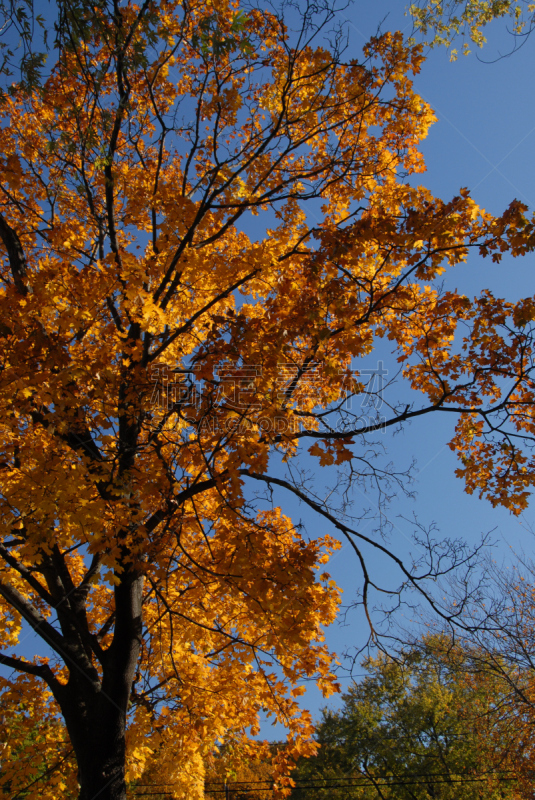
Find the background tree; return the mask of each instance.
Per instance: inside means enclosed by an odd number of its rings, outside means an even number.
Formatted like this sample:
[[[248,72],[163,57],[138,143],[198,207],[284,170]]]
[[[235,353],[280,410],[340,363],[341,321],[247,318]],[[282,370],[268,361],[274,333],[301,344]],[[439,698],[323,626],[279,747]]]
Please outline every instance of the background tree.
[[[427,42],[433,46],[444,45],[449,48],[459,35],[464,39],[463,51],[466,55],[470,50],[469,40],[478,47],[482,47],[486,41],[483,31],[488,24],[496,19],[505,18],[508,30],[523,43],[532,30],[535,23],[535,5],[527,0],[453,0],[442,2],[428,2],[413,3],[408,10],[414,19],[416,30],[426,37],[431,36]],[[457,49],[453,49],[450,54],[453,61],[457,56]],[[519,46],[515,39],[514,50]]]
[[[496,700],[491,713],[497,738],[508,742],[504,752],[509,768],[514,770],[525,796],[531,797],[533,782],[533,747],[535,723],[534,708],[535,644],[534,635],[535,607],[534,570],[533,563],[527,559],[520,559],[511,565],[497,564],[489,560],[486,565],[484,582],[475,591],[453,584],[448,587],[452,605],[461,596],[471,595],[470,602],[464,606],[459,628],[428,640],[432,643],[430,658],[447,659],[450,642],[455,641],[465,654],[463,666],[467,681],[488,682],[496,686]]]
[[[414,91],[409,76],[420,68],[422,52],[391,33],[369,43],[361,61],[348,57],[330,5],[281,6],[276,13],[250,5],[162,2],[116,3],[61,3],[54,57],[45,76],[13,84],[0,106],[1,367],[0,628],[5,646],[0,663],[17,673],[18,709],[32,700],[37,680],[52,697],[40,706],[44,732],[62,715],[76,758],[80,798],[125,798],[125,785],[154,767],[178,797],[202,797],[205,757],[222,738],[239,745],[248,726],[256,733],[262,709],[288,726],[290,742],[275,758],[274,779],[283,788],[287,761],[312,750],[310,714],[299,709],[300,678],[315,676],[326,695],[337,687],[321,627],[335,619],[339,592],[321,568],[338,543],[326,533],[309,539],[273,501],[273,490],[285,489],[348,539],[362,570],[363,603],[377,584],[358,545],[368,544],[393,557],[404,579],[442,613],[425,582],[468,558],[458,544],[428,542],[430,563],[410,569],[376,537],[358,532],[358,514],[347,503],[354,485],[377,488],[381,498],[404,478],[381,463],[373,433],[436,411],[454,412],[461,420],[452,446],[460,450],[467,487],[517,511],[526,506],[535,468],[520,446],[533,438],[532,300],[511,305],[487,293],[474,301],[433,284],[447,266],[464,261],[471,247],[498,260],[506,250],[519,255],[532,246],[533,230],[517,202],[497,219],[479,209],[466,191],[447,204],[403,180],[424,167],[417,146],[434,117]],[[354,376],[355,360],[372,353],[376,337],[390,340],[420,401],[389,393],[383,415],[372,405],[365,417],[349,403],[358,394],[374,398],[379,390]],[[306,444],[321,466],[339,466],[329,503],[299,471],[297,457]],[[18,646],[23,624],[40,636],[52,655],[28,660]],[[466,334],[462,342],[454,336],[459,323]]]
[[[344,705],[339,711],[324,710],[316,735],[320,748],[315,757],[302,761],[294,775],[297,785],[292,794],[296,798],[328,798],[335,797],[412,800],[468,798],[518,798],[526,796],[520,790],[516,772],[511,766],[510,754],[516,743],[514,725],[506,731],[496,710],[509,695],[507,685],[487,674],[465,673],[469,655],[444,640],[428,638],[416,649],[404,652],[397,660],[382,654],[364,663],[369,674],[360,683],[352,685],[343,697]]]

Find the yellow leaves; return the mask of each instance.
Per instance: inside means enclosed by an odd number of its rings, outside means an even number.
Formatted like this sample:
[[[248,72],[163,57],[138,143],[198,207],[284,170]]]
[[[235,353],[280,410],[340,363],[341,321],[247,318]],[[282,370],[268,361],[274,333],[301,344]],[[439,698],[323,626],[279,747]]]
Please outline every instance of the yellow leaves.
[[[192,35],[208,17],[228,37],[238,5],[215,1],[209,8],[177,6],[165,0],[153,12],[166,29],[157,61],[144,65],[133,50],[127,59],[129,102],[118,97],[110,37],[84,43],[92,83],[70,51],[32,102],[16,97],[2,109],[0,178],[17,193],[5,211],[25,250],[28,291],[24,298],[5,271],[0,314],[9,323],[0,339],[1,535],[25,569],[6,568],[17,587],[51,619],[53,609],[21,575],[42,573],[44,585],[77,587],[90,648],[100,630],[102,649],[113,656],[116,589],[133,575],[143,576],[143,639],[129,711],[128,778],[158,775],[175,786],[175,797],[202,797],[203,763],[216,742],[258,727],[261,710],[289,726],[290,748],[271,773],[284,790],[290,755],[313,750],[311,716],[299,709],[303,678],[316,677],[325,696],[338,689],[322,629],[336,618],[341,592],[322,567],[339,544],[327,536],[308,541],[277,506],[252,496],[250,479],[283,474],[305,432],[319,439],[308,449],[322,467],[348,467],[359,442],[329,428],[331,418],[357,417],[350,403],[366,389],[351,358],[370,355],[376,335],[392,341],[413,385],[437,404],[498,402],[501,390],[490,369],[518,363],[516,351],[496,331],[511,317],[524,327],[535,318],[531,300],[512,308],[488,296],[473,304],[457,293],[440,294],[432,283],[447,265],[462,262],[470,245],[496,255],[530,248],[533,232],[519,206],[496,220],[479,209],[464,190],[448,204],[400,181],[396,174],[424,167],[417,148],[434,117],[407,77],[420,68],[421,52],[390,33],[368,45],[369,66],[339,63],[324,47],[291,50],[286,33],[271,15],[252,10],[244,26],[266,63],[219,39],[219,52],[192,56]],[[461,424],[454,446],[462,453],[469,491],[491,486],[493,500],[509,502],[512,479],[520,504],[533,480],[534,466],[511,452],[481,448],[482,425],[470,417]],[[247,214],[268,211],[277,220],[257,242],[240,229]],[[21,619],[2,605],[0,630],[6,643],[16,645]],[[521,385],[512,397],[518,419],[530,429],[530,392]],[[460,321],[471,325],[472,337],[461,354],[453,346]],[[320,219],[311,222],[303,198],[321,201]],[[107,659],[91,656],[98,684]],[[99,5],[103,32],[114,28]],[[191,120],[205,119],[193,136]]]
[[[19,189],[21,185],[22,169],[20,160],[17,154],[9,154],[6,160],[6,169],[8,185],[15,190]]]

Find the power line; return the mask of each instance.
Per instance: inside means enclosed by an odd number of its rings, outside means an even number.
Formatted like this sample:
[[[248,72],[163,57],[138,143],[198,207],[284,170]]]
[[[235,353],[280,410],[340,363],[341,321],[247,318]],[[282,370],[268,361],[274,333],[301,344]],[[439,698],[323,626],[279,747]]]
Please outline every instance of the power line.
[[[238,786],[254,784],[264,784],[273,785],[272,779],[262,779],[260,780],[222,781],[206,781],[205,786],[225,784],[231,786]],[[509,773],[516,774],[514,770],[485,770],[477,772],[465,772],[453,773],[459,776],[469,775],[483,779],[487,776],[508,774]],[[451,775],[451,771],[444,771],[440,772],[410,773],[405,777],[413,778],[434,777],[447,777]],[[146,784],[138,783],[137,787],[157,788],[158,787],[170,787],[174,784],[168,783],[156,783]],[[345,779],[341,778],[318,778],[316,779],[307,779],[309,783],[313,782],[315,783],[333,780],[339,781],[342,780],[353,781],[356,779],[350,778]],[[380,780],[387,780],[393,776],[381,774],[372,777]],[[366,777],[364,774],[360,777]]]
[[[305,783],[296,782],[293,790],[310,789],[334,789],[362,787],[368,788],[401,786],[436,785],[464,784],[485,781],[492,775],[497,782],[510,782],[515,780],[517,774],[512,770],[507,771],[489,771],[477,773],[458,773],[458,777],[450,777],[450,773],[412,774],[405,777],[422,780],[414,780],[398,779],[393,776],[380,775],[376,776],[363,776],[360,780],[340,779],[310,779]],[[249,781],[234,781],[229,783],[219,782],[206,782],[205,791],[208,795],[223,794],[230,799],[233,792],[240,790],[250,793],[257,793],[275,790],[273,782],[266,780],[253,780]],[[133,796],[164,796],[171,797],[172,795],[167,789],[172,784],[138,784],[137,788],[145,788],[157,791],[135,792]],[[213,789],[207,788],[212,785],[217,785],[222,788]],[[513,776],[507,778],[508,773]]]

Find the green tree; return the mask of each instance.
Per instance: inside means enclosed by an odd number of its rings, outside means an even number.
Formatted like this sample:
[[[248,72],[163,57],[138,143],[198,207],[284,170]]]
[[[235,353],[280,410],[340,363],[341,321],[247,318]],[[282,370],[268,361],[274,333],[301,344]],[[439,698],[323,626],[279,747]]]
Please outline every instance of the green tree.
[[[429,798],[475,800],[479,798],[519,798],[514,772],[507,766],[507,754],[511,743],[499,724],[500,716],[492,712],[498,707],[506,691],[503,683],[486,674],[479,677],[464,669],[467,655],[453,646],[443,651],[430,639],[423,647],[410,650],[397,659],[382,654],[364,663],[369,674],[362,682],[353,684],[343,697],[344,705],[340,711],[325,710],[317,731],[318,754],[310,760],[302,760],[294,777],[297,784],[292,796],[295,800],[346,798],[397,800],[425,800]]]
[[[24,800],[42,792],[44,787],[65,800],[71,800],[76,796],[66,787],[64,775],[76,771],[73,749],[64,727],[58,718],[48,713],[50,694],[40,691],[34,676],[27,676],[26,681],[29,699],[25,699],[20,685],[13,681],[2,680],[2,694],[0,700],[0,797],[12,800]]]
[[[495,705],[495,732],[507,746],[503,753],[519,780],[527,797],[533,797],[535,702],[535,563],[527,558],[517,558],[512,564],[496,563],[489,559],[485,565],[485,581],[477,589],[472,585],[468,593],[470,600],[466,602],[466,589],[450,585],[448,595],[452,608],[458,606],[461,594],[465,596],[456,637],[457,644],[465,652],[464,670],[472,676],[472,681],[485,682],[496,686],[496,697],[501,698]],[[442,643],[448,639],[442,635],[435,635],[431,640],[436,646],[433,653],[434,658],[443,659]]]

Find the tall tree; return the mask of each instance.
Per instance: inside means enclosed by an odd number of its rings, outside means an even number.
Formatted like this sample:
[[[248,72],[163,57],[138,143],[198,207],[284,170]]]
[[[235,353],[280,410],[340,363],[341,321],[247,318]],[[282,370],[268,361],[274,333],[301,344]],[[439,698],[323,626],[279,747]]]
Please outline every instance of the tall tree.
[[[272,490],[286,491],[347,537],[363,572],[363,602],[376,584],[359,549],[362,542],[389,553],[381,539],[360,534],[346,506],[330,506],[298,471],[296,458],[306,444],[321,466],[340,466],[336,487],[346,499],[355,483],[380,487],[403,477],[383,469],[370,436],[428,413],[446,411],[460,416],[453,446],[461,452],[467,487],[517,511],[524,507],[535,478],[534,462],[518,447],[533,436],[532,299],[511,305],[487,293],[473,301],[432,284],[447,266],[464,261],[471,248],[499,260],[503,252],[522,253],[532,246],[533,230],[517,202],[497,219],[480,210],[465,191],[447,204],[404,182],[404,175],[424,170],[417,146],[434,118],[431,110],[413,91],[409,75],[420,68],[422,53],[394,33],[372,40],[360,61],[345,53],[343,32],[333,30],[335,9],[327,4],[282,5],[277,12],[224,2],[80,2],[59,4],[54,63],[40,76],[13,84],[0,105],[1,372],[0,623],[5,647],[0,663],[18,673],[3,689],[16,686],[23,705],[43,685],[42,715],[63,717],[77,763],[81,800],[125,798],[125,780],[135,780],[157,760],[160,778],[187,799],[202,796],[203,758],[223,736],[239,741],[265,710],[289,726],[289,746],[278,754],[274,777],[283,782],[286,761],[312,749],[310,717],[297,704],[299,678],[315,675],[326,695],[337,687],[321,629],[335,618],[339,592],[321,568],[338,542],[326,534],[309,539],[273,501]],[[420,404],[393,397],[380,416],[377,387],[354,375],[355,359],[371,354],[376,336],[391,340],[411,386],[425,395]],[[429,568],[412,571],[393,554],[406,582],[426,592],[425,580],[466,558],[453,544],[436,558],[431,541]],[[20,633],[30,627],[53,655],[29,660],[19,648]],[[366,417],[350,401],[359,393],[371,401]],[[463,343],[453,338],[460,323],[467,332]]]
[[[339,711],[326,710],[316,732],[320,748],[317,756],[302,762],[294,776],[297,784],[292,794],[296,799],[351,798],[362,800],[428,800],[433,797],[442,800],[491,798],[513,800],[529,796],[522,794],[516,770],[511,766],[510,753],[517,739],[513,725],[506,731],[497,709],[509,698],[508,686],[498,678],[491,679],[489,674],[476,674],[466,667],[471,663],[471,655],[442,637],[427,637],[416,649],[404,652],[396,659],[382,655],[365,663],[368,673],[362,682],[352,685],[343,697],[345,703]]]

